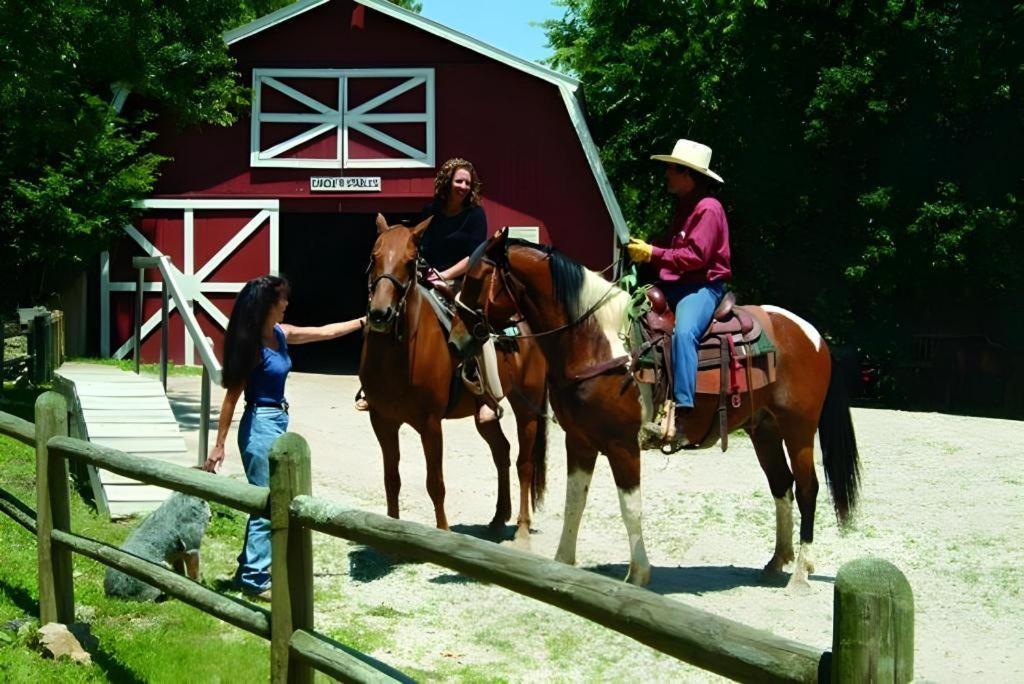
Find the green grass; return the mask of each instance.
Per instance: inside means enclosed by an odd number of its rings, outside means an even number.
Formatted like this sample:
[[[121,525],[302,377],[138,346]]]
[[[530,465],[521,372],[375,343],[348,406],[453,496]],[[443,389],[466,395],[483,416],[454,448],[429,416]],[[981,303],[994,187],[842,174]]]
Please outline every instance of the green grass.
[[[82,556],[74,556],[76,619],[88,623],[99,642],[90,667],[44,660],[30,647],[35,625],[23,627],[20,634],[4,627],[7,622],[38,617],[38,592],[36,582],[36,546],[30,534],[0,513],[0,546],[4,555],[0,567],[0,634],[0,682],[180,682],[237,682],[266,681],[269,675],[269,643],[175,600],[158,603],[131,603],[107,598],[101,589],[105,567]],[[216,579],[231,574],[244,530],[244,515],[215,505],[214,518],[203,544],[204,580],[208,586],[219,584]],[[0,436],[0,485],[34,509],[34,450]],[[72,527],[75,533],[117,545],[121,543],[136,523],[113,523],[98,516],[76,495],[72,497]],[[32,406],[26,395],[18,400]]]
[[[69,361],[102,365],[113,366],[129,371],[134,371],[134,362],[130,359],[122,359],[78,357],[67,360]],[[202,374],[202,367],[177,365],[169,360],[168,365],[168,375],[183,376],[198,376]],[[150,374],[159,375],[160,369],[158,364],[140,364],[140,372]]]

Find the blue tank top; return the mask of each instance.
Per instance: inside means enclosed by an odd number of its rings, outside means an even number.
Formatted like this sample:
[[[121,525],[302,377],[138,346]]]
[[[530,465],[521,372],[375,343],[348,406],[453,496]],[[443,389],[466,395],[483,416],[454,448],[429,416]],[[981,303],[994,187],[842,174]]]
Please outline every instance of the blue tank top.
[[[275,325],[274,333],[278,343],[278,350],[273,350],[265,346],[260,347],[260,361],[250,373],[245,390],[245,399],[246,403],[265,404],[278,404],[284,401],[284,392],[286,379],[292,365],[288,352],[285,334],[279,326]]]

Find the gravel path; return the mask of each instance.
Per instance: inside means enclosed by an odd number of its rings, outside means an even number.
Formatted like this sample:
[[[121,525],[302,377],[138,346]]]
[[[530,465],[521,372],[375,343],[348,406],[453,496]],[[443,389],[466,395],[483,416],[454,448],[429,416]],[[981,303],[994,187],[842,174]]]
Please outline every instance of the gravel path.
[[[654,571],[650,589],[678,600],[824,649],[831,644],[832,583],[839,565],[867,554],[887,559],[905,572],[916,595],[916,679],[954,682],[981,676],[987,681],[1024,681],[1024,514],[1024,422],[856,408],[853,415],[862,458],[862,502],[852,530],[839,532],[822,479],[815,535],[815,568],[810,596],[796,596],[758,582],[759,570],[771,555],[774,542],[774,505],[748,440],[734,437],[725,455],[716,450],[671,456],[645,451],[643,467],[644,533]],[[433,565],[394,562],[367,548],[315,536],[317,627],[416,676],[449,680],[711,680],[716,678],[574,616],[493,586],[480,584]],[[304,436],[312,446],[314,494],[376,512],[385,512],[381,455],[366,415],[351,409],[357,378],[295,373],[289,380],[293,430]],[[479,535],[493,513],[496,485],[491,458],[469,419],[445,423],[447,515],[455,530]],[[608,463],[599,459],[578,545],[578,565],[617,577],[624,576],[629,554]],[[561,430],[552,425],[549,440],[548,499],[534,519],[533,551],[552,559],[561,527],[566,469]],[[424,462],[416,433],[403,427],[401,517],[431,525],[434,515],[424,487]],[[172,377],[171,394],[191,445],[196,443],[197,377]],[[233,445],[228,454],[228,475],[241,476],[240,459]],[[511,412],[501,423],[515,446]]]

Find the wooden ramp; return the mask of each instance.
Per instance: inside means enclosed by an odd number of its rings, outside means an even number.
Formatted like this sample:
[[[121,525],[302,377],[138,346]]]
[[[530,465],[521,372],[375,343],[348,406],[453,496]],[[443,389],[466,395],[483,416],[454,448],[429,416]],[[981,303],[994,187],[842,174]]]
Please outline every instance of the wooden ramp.
[[[72,435],[144,458],[151,458],[189,467],[196,464],[196,455],[188,452],[169,402],[158,379],[154,376],[140,375],[111,366],[83,363],[65,363],[56,371],[57,381],[68,398],[72,417]],[[170,490],[150,485],[89,466],[89,474],[98,508],[115,518],[151,511],[160,505],[170,494]]]

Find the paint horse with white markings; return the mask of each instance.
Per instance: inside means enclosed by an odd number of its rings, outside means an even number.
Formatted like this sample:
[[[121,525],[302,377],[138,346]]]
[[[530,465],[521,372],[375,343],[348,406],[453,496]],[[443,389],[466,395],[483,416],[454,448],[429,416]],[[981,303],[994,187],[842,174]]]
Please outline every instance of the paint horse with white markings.
[[[615,359],[628,358],[622,337],[629,298],[625,292],[551,248],[510,238],[502,230],[477,251],[464,283],[450,341],[462,353],[472,353],[481,340],[517,319],[526,320],[547,360],[550,403],[566,435],[568,470],[564,525],[555,559],[572,565],[575,561],[577,535],[598,453],[607,455],[618,492],[630,548],[629,582],[644,586],[651,577],[643,539],[639,432],[644,418],[639,387],[628,375],[628,365]],[[728,407],[727,430],[744,428],[749,434],[775,501],[777,528],[774,554],[764,569],[766,575],[776,575],[795,560],[789,586],[797,591],[809,588],[808,577],[813,568],[811,554],[818,483],[814,465],[814,434],[819,431],[825,472],[839,521],[845,522],[855,506],[858,487],[858,456],[847,399],[825,343],[811,325],[781,308],[752,306],[748,308],[769,337],[777,353],[776,381],[752,392],[740,408]],[[689,441],[700,440],[719,405],[715,395],[703,395],[684,426]],[[794,554],[792,506],[794,489],[801,516],[799,554]]]

